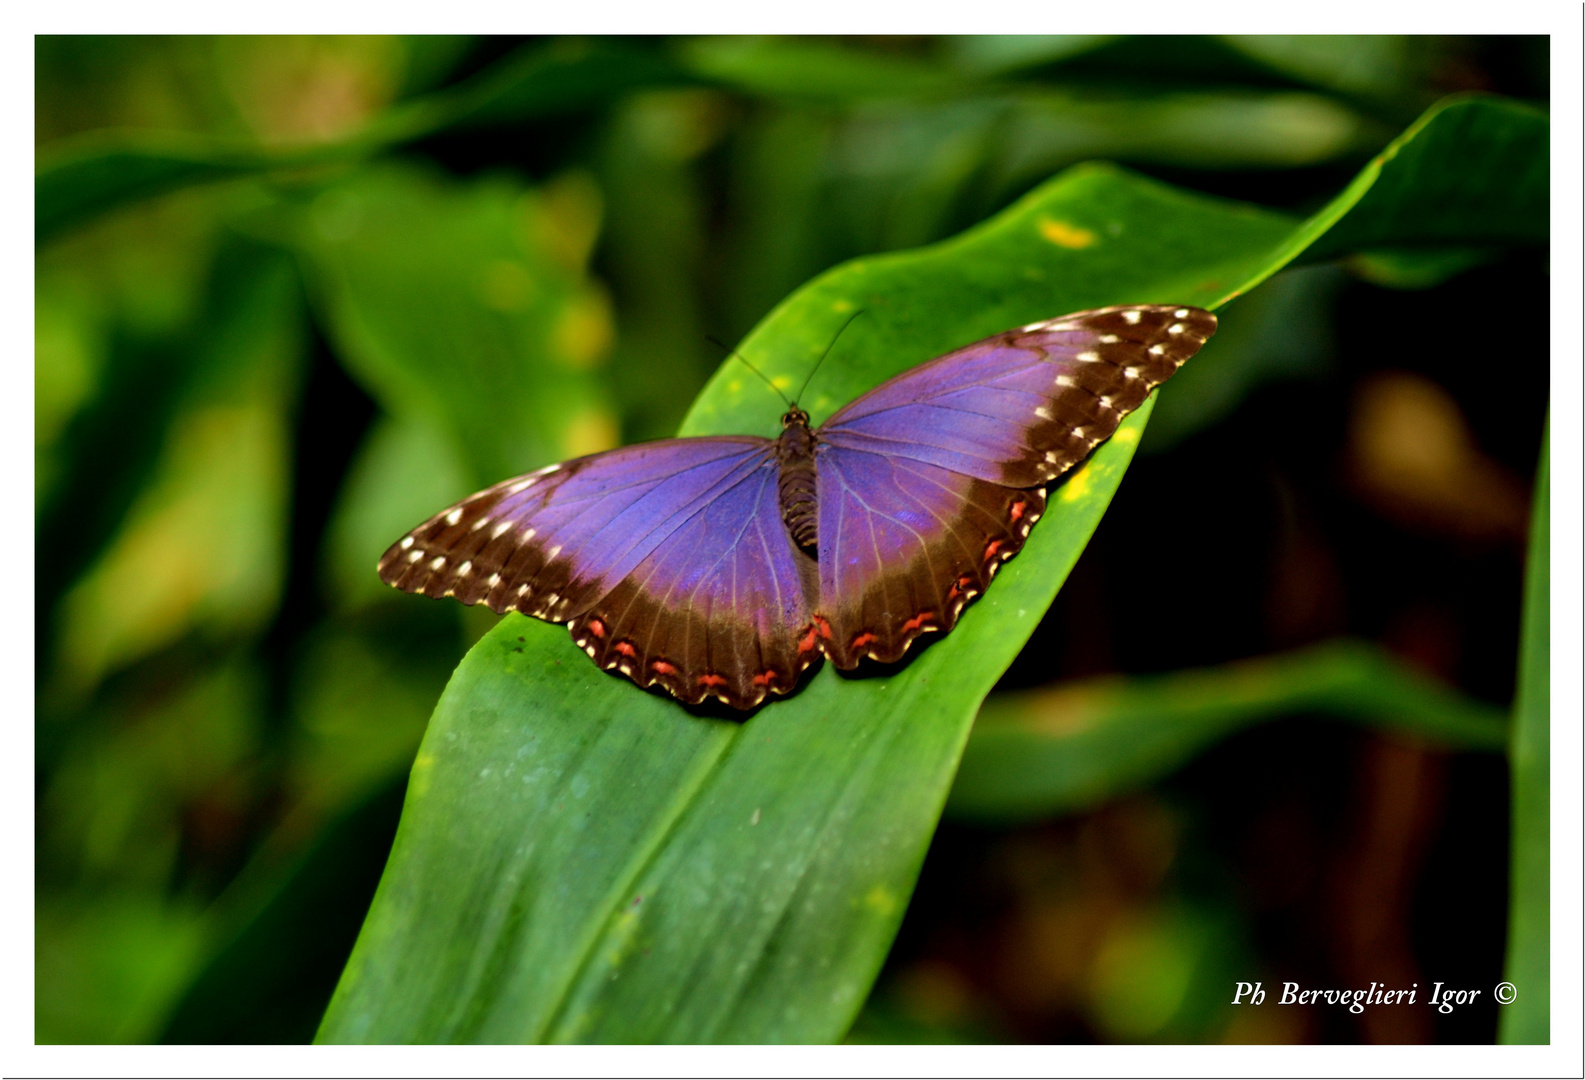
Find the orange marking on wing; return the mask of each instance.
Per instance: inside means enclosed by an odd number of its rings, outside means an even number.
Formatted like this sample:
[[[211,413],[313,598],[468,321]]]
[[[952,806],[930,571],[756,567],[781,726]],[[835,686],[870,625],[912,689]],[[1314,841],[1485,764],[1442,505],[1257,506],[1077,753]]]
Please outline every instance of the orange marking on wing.
[[[626,641],[619,641],[614,644],[615,651],[625,656],[632,657],[636,656],[636,650],[630,642]]]
[[[664,660],[657,659],[650,664],[651,668],[655,673],[663,676],[675,674],[678,669],[670,663]]]
[[[602,620],[598,618],[591,618],[587,624],[587,630],[597,638],[603,638],[606,634],[606,627]]]
[[[869,632],[865,632],[856,636],[853,640],[851,648],[855,649],[862,648],[876,640],[876,634]]]
[[[708,673],[699,677],[698,682],[699,685],[707,688],[711,688],[725,685],[726,679],[722,676],[712,673]]]
[[[922,629],[925,623],[933,618],[933,612],[926,611],[921,613],[915,617],[906,621],[903,625],[903,630],[906,631]]]
[[[983,557],[987,560],[991,559],[997,552],[1004,542],[999,539],[993,539],[987,546]]]
[[[819,633],[822,638],[830,640],[832,636],[828,621],[822,616],[816,614],[813,618],[813,622]]]
[[[1018,521],[1024,514],[1027,503],[1024,500],[1020,499],[1013,502],[1010,508],[1010,517],[1012,521]]]
[[[805,653],[813,650],[816,645],[817,629],[813,624],[807,628],[805,635],[798,642],[797,649],[799,653]]]
[[[756,686],[764,686],[768,687],[774,680],[777,674],[773,669],[769,669],[764,672],[753,676],[752,683]]]
[[[949,591],[949,596],[954,598],[963,594],[966,590],[973,582],[973,577],[968,574],[963,574],[954,582]]]

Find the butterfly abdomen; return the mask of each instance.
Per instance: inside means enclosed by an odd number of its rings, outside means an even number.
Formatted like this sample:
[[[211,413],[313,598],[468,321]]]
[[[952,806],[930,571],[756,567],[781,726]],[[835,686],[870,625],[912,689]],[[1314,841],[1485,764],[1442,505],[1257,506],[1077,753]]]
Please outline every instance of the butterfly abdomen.
[[[814,437],[807,424],[807,416],[797,410],[790,412],[782,434],[777,443],[777,456],[779,468],[778,495],[784,523],[796,544],[812,554],[816,551],[818,540],[817,476],[814,455]]]

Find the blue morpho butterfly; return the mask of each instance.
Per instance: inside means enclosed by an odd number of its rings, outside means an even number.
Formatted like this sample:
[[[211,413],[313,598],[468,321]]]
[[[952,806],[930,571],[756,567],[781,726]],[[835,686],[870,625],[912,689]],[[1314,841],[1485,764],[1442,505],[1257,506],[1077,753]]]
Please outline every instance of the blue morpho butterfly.
[[[740,711],[795,688],[803,672],[822,655],[846,671],[864,659],[898,661],[921,633],[951,631],[965,605],[986,589],[1000,565],[1019,551],[1046,507],[1045,485],[1082,460],[1215,332],[1216,316],[1188,306],[1119,306],[1085,311],[1012,329],[914,367],[862,395],[812,430],[807,413],[790,402],[779,438],[716,436],[658,440],[586,456],[497,484],[430,518],[391,547],[378,563],[381,579],[400,589],[563,623],[596,665],[695,705],[711,696]]]

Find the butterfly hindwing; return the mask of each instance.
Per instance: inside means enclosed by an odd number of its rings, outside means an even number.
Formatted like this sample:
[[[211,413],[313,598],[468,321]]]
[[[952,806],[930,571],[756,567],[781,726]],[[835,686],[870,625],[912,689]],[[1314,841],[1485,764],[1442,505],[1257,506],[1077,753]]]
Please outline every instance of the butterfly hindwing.
[[[950,631],[965,606],[986,589],[1001,564],[1022,548],[1030,527],[1045,510],[1044,489],[1012,489],[906,456],[892,456],[845,444],[843,435],[837,432],[818,455],[820,523],[820,601],[817,623],[828,635],[823,649],[840,669],[853,669],[864,656],[887,663],[899,659],[919,634]]]

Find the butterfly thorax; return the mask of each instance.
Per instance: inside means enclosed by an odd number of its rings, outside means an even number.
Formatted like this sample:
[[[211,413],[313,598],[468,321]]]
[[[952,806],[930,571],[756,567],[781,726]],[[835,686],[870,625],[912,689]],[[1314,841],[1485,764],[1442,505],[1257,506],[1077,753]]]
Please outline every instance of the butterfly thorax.
[[[815,553],[818,541],[815,454],[816,439],[810,427],[808,414],[794,405],[782,418],[784,429],[777,441],[777,458],[779,467],[778,492],[783,521],[796,544],[811,554]]]

